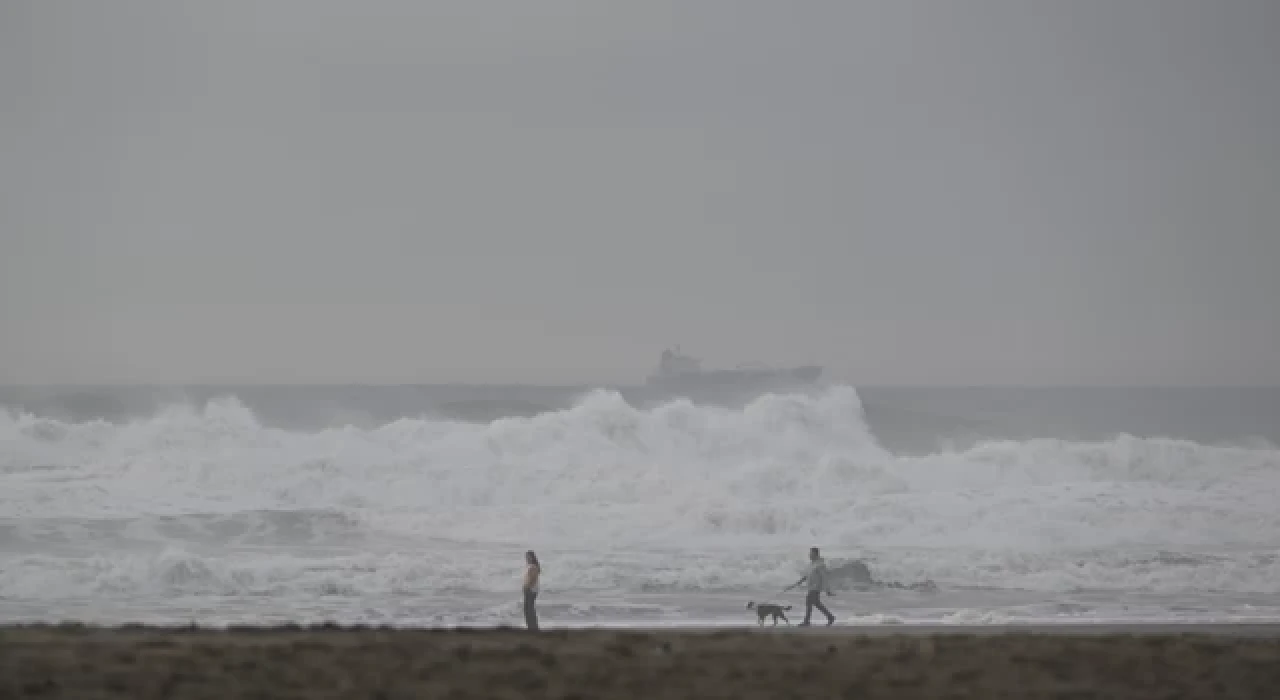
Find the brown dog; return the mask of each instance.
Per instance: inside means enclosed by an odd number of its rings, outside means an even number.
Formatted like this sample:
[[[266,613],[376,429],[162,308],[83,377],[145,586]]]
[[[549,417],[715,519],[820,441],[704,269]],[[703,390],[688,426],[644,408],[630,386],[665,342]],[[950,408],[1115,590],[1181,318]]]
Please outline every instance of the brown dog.
[[[766,618],[772,616],[773,620],[773,625],[776,626],[779,617],[789,625],[789,620],[785,615],[783,611],[792,609],[790,605],[784,606],[766,603],[757,604],[753,602],[748,602],[746,606],[747,610],[755,609],[758,617],[758,625],[761,626]]]

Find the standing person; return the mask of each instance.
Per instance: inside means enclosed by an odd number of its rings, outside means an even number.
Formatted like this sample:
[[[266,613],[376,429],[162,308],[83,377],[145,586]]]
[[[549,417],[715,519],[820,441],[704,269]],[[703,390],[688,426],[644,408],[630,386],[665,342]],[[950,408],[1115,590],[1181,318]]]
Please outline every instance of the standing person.
[[[531,631],[538,631],[538,622],[535,603],[539,590],[541,567],[537,556],[533,550],[528,550],[525,555],[526,563],[526,568],[523,580],[523,606],[527,629]]]
[[[827,617],[827,626],[833,624],[835,618],[821,601],[821,594],[824,590],[828,596],[835,595],[830,591],[828,571],[817,547],[811,547],[809,551],[810,565],[809,572],[797,582],[785,590],[790,590],[808,581],[808,591],[806,597],[806,610],[804,620],[799,626],[809,626],[812,612],[815,607]]]

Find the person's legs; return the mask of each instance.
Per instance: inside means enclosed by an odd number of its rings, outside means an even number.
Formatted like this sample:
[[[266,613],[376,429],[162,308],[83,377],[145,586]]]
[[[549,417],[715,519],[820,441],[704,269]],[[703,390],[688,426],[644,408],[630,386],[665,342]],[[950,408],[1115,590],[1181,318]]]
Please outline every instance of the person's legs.
[[[809,591],[806,596],[805,605],[806,603],[805,616],[802,625],[809,625],[813,608],[816,606],[821,606],[821,603],[818,597],[819,595],[819,591]]]
[[[813,602],[813,607],[815,607],[827,617],[828,625],[832,624],[834,621],[834,616],[825,606],[821,601],[819,592],[812,592]]]
[[[529,591],[524,591],[524,612],[527,629],[535,632],[538,628],[537,612],[536,614],[535,604],[537,593]]]

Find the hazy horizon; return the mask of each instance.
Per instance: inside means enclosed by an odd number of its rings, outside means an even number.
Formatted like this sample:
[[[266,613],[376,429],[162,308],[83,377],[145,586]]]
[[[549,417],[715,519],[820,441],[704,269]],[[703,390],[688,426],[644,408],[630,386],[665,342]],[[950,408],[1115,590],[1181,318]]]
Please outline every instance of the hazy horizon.
[[[197,2],[11,0],[0,7],[0,385],[243,384],[616,384],[642,381],[664,347],[678,344],[711,366],[821,364],[829,377],[862,386],[1280,386],[1280,79],[1280,4],[1263,0],[1145,0],[1063,3],[1022,0],[817,2],[447,2],[302,0]]]

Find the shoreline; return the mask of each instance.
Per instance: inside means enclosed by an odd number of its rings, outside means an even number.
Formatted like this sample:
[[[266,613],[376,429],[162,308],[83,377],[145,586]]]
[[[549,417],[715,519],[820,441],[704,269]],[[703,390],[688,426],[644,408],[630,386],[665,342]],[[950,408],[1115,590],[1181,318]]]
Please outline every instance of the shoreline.
[[[1280,638],[1280,622],[1269,621],[1213,622],[1043,622],[972,624],[947,624],[928,622],[816,625],[804,627],[782,623],[776,625],[695,623],[664,625],[559,624],[542,622],[540,633],[619,633],[689,635],[712,635],[728,633],[882,637],[1035,635],[1050,636],[1180,636],[1187,635],[1244,638]],[[126,623],[112,624],[72,621],[53,622],[0,622],[0,641],[6,632],[47,631],[139,632],[186,634],[197,632],[210,634],[247,633],[255,634],[313,632],[422,634],[449,633],[472,634],[527,632],[522,625],[389,625],[324,622],[262,624],[258,625],[185,623],[181,624]]]
[[[1280,626],[1274,623],[1142,625],[1014,625],[968,626],[892,625],[797,628],[715,627],[653,628],[551,628],[535,633],[513,628],[403,628],[326,625],[216,628],[127,625],[110,627],[66,623],[0,626],[0,699],[137,697],[194,698],[491,698],[673,698],[878,697],[1163,698],[1168,697],[1271,698],[1280,683]]]

